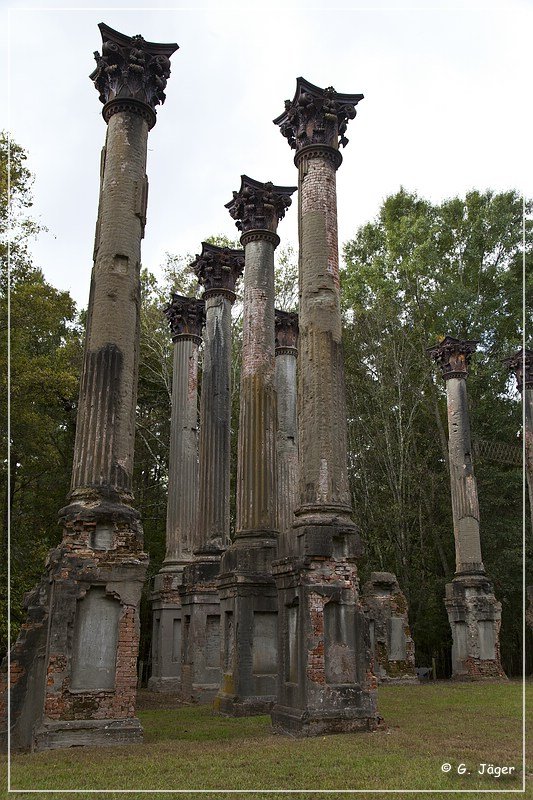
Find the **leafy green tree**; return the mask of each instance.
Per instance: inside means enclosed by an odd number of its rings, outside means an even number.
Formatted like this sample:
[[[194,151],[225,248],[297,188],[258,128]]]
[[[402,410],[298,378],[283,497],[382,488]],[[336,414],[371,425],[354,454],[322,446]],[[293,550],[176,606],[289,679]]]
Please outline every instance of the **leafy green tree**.
[[[77,322],[75,303],[67,292],[58,291],[46,281],[41,270],[32,264],[30,253],[31,241],[41,229],[27,214],[31,204],[31,175],[25,164],[26,155],[21,147],[11,140],[9,157],[10,175],[8,196],[8,142],[5,134],[0,137],[0,177],[2,194],[0,208],[0,253],[3,268],[0,284],[0,373],[3,384],[0,399],[2,449],[6,468],[8,445],[7,410],[8,336],[10,365],[10,424],[9,487],[7,483],[7,469],[2,471],[0,492],[2,509],[0,520],[2,549],[6,551],[8,513],[11,520],[11,590],[12,634],[16,635],[23,616],[22,601],[24,592],[31,588],[42,572],[47,551],[59,538],[58,511],[64,504],[70,481],[79,372],[81,364],[81,332]],[[6,606],[3,602],[0,626],[0,650],[5,651],[7,637]],[[2,586],[5,586],[6,558],[2,562]],[[8,329],[8,303],[10,310],[10,325]]]
[[[354,505],[367,546],[367,571],[380,567],[396,571],[410,602],[411,618],[420,663],[428,664],[436,656],[441,675],[449,670],[449,630],[443,603],[444,584],[452,578],[455,564],[448,475],[445,386],[424,350],[444,335],[480,340],[468,381],[473,437],[484,441],[514,443],[520,427],[520,409],[515,397],[506,393],[507,375],[500,360],[519,346],[521,334],[523,200],[515,193],[469,192],[464,199],[456,198],[434,205],[403,189],[383,202],[377,220],[362,227],[344,249],[343,298],[346,327],[345,345],[351,476]],[[519,667],[516,644],[519,634],[521,600],[519,570],[521,555],[521,475],[518,467],[478,458],[475,465],[480,497],[482,542],[485,564],[503,606],[502,653],[507,670],[514,673]],[[533,240],[530,202],[526,203],[526,260],[531,267]]]

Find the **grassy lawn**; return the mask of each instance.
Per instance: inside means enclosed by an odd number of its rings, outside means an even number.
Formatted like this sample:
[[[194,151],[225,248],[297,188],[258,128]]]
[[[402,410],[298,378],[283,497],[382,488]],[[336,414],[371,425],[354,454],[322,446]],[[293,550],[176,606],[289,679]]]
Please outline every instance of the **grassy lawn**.
[[[388,727],[380,732],[321,737],[317,739],[293,739],[271,734],[269,717],[233,719],[213,716],[208,706],[188,706],[139,710],[145,733],[145,744],[123,748],[117,747],[76,749],[13,756],[11,783],[15,789],[58,789],[57,793],[32,796],[58,800],[69,798],[60,789],[187,789],[186,794],[72,794],[72,798],[130,799],[195,797],[214,798],[292,798],[296,800],[337,797],[339,793],[319,795],[313,789],[418,790],[413,794],[368,794],[368,798],[422,797],[422,790],[460,789],[459,794],[432,797],[503,798],[502,790],[521,790],[522,688],[519,682],[495,684],[461,684],[443,683],[414,686],[380,687],[379,707]],[[516,767],[514,776],[477,775],[480,763]],[[273,793],[219,794],[216,789],[302,789],[294,794]],[[527,769],[532,779],[525,796],[533,798],[533,748],[529,748]],[[471,774],[457,775],[457,768],[462,762]],[[9,798],[32,798],[30,794],[15,792]],[[533,683],[527,684],[527,696],[533,702]],[[453,766],[447,775],[440,768],[445,761]],[[485,793],[462,794],[464,790],[493,790]],[[207,794],[189,794],[195,789],[210,789]],[[367,797],[367,792],[352,797]]]

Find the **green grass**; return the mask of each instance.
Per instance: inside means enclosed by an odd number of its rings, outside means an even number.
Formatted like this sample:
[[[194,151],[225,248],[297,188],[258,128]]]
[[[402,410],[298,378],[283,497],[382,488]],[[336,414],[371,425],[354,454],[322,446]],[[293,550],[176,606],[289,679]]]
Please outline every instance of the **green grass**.
[[[463,790],[521,790],[522,688],[518,682],[491,684],[443,684],[385,687],[379,689],[379,707],[388,727],[378,732],[300,739],[272,735],[269,716],[235,719],[214,716],[208,706],[198,706],[140,711],[145,733],[145,744],[127,747],[89,748],[15,755],[12,760],[11,787],[18,789],[58,789],[57,793],[34,796],[54,800],[69,798],[60,790],[69,788],[86,789],[187,789],[185,795],[119,794],[91,795],[83,792],[70,797],[116,800],[189,797],[194,789],[214,790],[194,797],[222,800],[241,798],[292,798],[296,800],[337,797],[337,793],[323,796],[314,793],[314,789],[419,790],[412,795],[360,794],[354,798],[417,798],[423,790],[458,789],[460,794],[432,797],[501,798],[508,796],[490,791],[483,794],[463,794]],[[515,776],[498,778],[476,774],[481,762],[516,767]],[[243,795],[217,793],[216,789],[284,789],[303,790],[295,794],[253,792]],[[455,768],[464,762],[472,774],[458,775]],[[454,769],[447,775],[441,771],[442,762],[450,762]],[[533,776],[533,753],[528,753],[529,772]],[[16,792],[9,796],[21,800],[32,796]],[[533,701],[533,683],[527,685],[527,693]],[[531,783],[525,796],[533,796]]]

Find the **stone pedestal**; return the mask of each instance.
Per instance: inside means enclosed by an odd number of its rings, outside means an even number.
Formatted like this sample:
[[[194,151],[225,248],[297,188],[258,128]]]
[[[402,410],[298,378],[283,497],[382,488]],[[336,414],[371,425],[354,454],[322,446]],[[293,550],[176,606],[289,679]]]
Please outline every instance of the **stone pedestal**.
[[[492,585],[484,575],[463,576],[455,577],[452,582],[446,585],[445,604],[452,631],[452,677],[461,680],[477,680],[485,678],[505,678],[500,661],[499,635],[501,620],[501,605],[495,598]]]
[[[299,197],[299,333],[298,356],[299,498],[290,544],[291,554],[272,565],[278,590],[280,669],[277,702],[272,711],[273,726],[280,731],[308,735],[373,729],[377,724],[375,678],[371,672],[371,657],[368,630],[361,603],[356,562],[363,550],[352,515],[347,470],[347,434],[341,325],[336,204],[336,171],[342,161],[338,146],[348,143],[344,133],[362,95],[341,95],[331,88],[323,90],[298,77],[295,98],[286,102],[285,112],[274,121],[296,151]]]
[[[171,418],[166,538],[166,554],[160,573],[155,577],[152,595],[153,624],[152,631],[152,668],[148,686],[152,691],[181,692],[181,649],[183,622],[179,591],[183,578],[183,568],[193,559],[193,543],[197,525],[198,493],[198,353],[205,316],[205,301],[174,294],[165,312],[170,324],[174,347]]]
[[[456,572],[452,583],[447,585],[445,602],[452,631],[452,676],[458,679],[479,679],[487,677],[505,677],[500,663],[499,640],[501,605],[494,596],[492,586],[485,574],[481,551],[477,485],[473,469],[466,381],[470,359],[478,342],[456,339],[447,335],[438,345],[427,350],[440,367],[446,381],[449,441],[449,465],[456,558]]]
[[[282,558],[290,553],[290,541],[295,509],[298,501],[298,449],[297,408],[297,384],[296,377],[297,359],[298,315],[294,313],[275,310],[275,383],[277,398],[277,431],[276,446],[277,468],[277,511],[279,535],[278,555]]]
[[[370,644],[374,660],[374,673],[380,683],[418,683],[415,668],[415,659],[414,642],[410,634],[407,600],[401,591],[395,574],[385,572],[372,572],[369,581],[363,586],[361,594],[365,616],[369,626]]]
[[[203,242],[201,253],[192,264],[204,291],[206,316],[200,421],[199,484],[198,519],[194,547],[194,561],[185,568],[181,592],[184,626],[182,669],[182,692],[185,697],[207,702],[214,698],[220,685],[221,673],[221,638],[220,601],[217,586],[221,557],[229,543],[230,529],[230,495],[231,369],[232,336],[231,311],[235,298],[235,286],[244,266],[244,251],[219,247]]]
[[[45,578],[29,599],[29,619],[14,649],[11,664],[17,690],[12,696],[12,748],[44,749],[77,745],[110,745],[141,741],[142,728],[135,716],[140,595],[149,558],[143,551],[142,526],[131,494],[139,345],[140,272],[140,243],[144,232],[147,193],[146,160],[148,131],[156,122],[155,105],[166,99],[163,90],[170,73],[170,56],[178,46],[147,43],[141,36],[128,37],[100,24],[103,41],[102,56],[96,54],[97,68],[91,76],[104,104],[103,115],[109,127],[102,157],[100,196],[79,403],[71,490],[68,505],[59,512],[63,533],[61,544],[49,553]]]
[[[222,558],[219,586],[223,624],[223,677],[214,707],[220,712],[234,716],[267,713],[275,700],[277,679],[277,595],[270,565],[277,552],[276,397],[275,384],[274,277],[274,249],[280,241],[276,233],[278,223],[291,203],[290,197],[296,187],[279,187],[269,183],[262,184],[242,175],[241,189],[227,206],[242,233],[241,242],[245,249],[244,306],[237,483],[237,515],[236,538]]]

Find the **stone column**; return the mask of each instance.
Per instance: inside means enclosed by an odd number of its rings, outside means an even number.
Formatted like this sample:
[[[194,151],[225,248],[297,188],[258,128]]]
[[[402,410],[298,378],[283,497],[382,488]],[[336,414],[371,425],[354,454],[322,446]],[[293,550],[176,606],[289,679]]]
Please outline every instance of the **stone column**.
[[[530,509],[531,529],[533,533],[533,350],[525,348],[503,361],[515,375],[517,390],[522,396],[525,426],[524,432],[525,442],[525,471],[527,483]],[[533,586],[529,585],[526,590],[527,603],[526,614],[526,622],[530,629],[533,630]]]
[[[223,622],[223,671],[222,684],[215,702],[216,709],[225,714],[247,715],[267,712],[275,699],[277,672],[277,598],[270,565],[277,552],[276,452],[275,332],[274,325],[274,250],[280,240],[276,232],[278,223],[291,203],[290,196],[297,187],[279,187],[242,176],[241,187],[227,206],[241,233],[241,242],[245,249],[244,306],[237,477],[237,516],[235,540],[223,556],[219,584]]]
[[[298,453],[297,404],[296,400],[297,390],[296,374],[297,360],[298,318],[297,313],[275,310],[275,385],[277,397],[277,441],[276,445],[277,467],[277,499],[279,539],[279,557],[290,554],[291,534],[298,494]]]
[[[446,383],[448,415],[450,480],[456,559],[456,572],[452,583],[447,584],[445,602],[452,631],[452,665],[454,678],[478,679],[488,677],[505,677],[500,663],[499,632],[501,621],[501,604],[495,600],[492,586],[485,573],[481,552],[478,495],[472,460],[466,379],[471,356],[477,345],[477,341],[459,340],[447,335],[438,345],[428,348],[428,352],[440,367]]]
[[[152,669],[148,687],[153,691],[176,692],[181,691],[181,664],[182,612],[179,591],[183,578],[183,569],[193,558],[193,544],[197,523],[198,495],[198,354],[205,314],[205,301],[173,294],[171,303],[164,311],[169,321],[174,345],[168,490],[166,533],[166,555],[160,572],[155,576],[152,597],[153,626],[152,631]]]
[[[140,596],[148,562],[139,515],[132,506],[132,482],[139,345],[140,273],[140,243],[145,229],[147,193],[146,162],[148,132],[156,121],[155,106],[165,100],[164,88],[170,73],[170,57],[178,45],[147,43],[141,36],[127,37],[101,23],[102,55],[95,54],[97,66],[91,77],[104,105],[103,116],[108,126],[101,164],[101,185],[78,412],[70,504],[61,510],[62,543],[49,554],[46,577],[32,595],[30,627],[16,644],[12,664],[25,662],[24,675],[12,700],[19,725],[16,746],[43,749],[76,745],[111,745],[140,741],[143,731],[135,713]]]
[[[347,143],[345,135],[348,120],[355,117],[355,107],[363,95],[338,94],[333,88],[323,90],[298,77],[295,99],[286,102],[284,113],[274,120],[296,153],[299,196],[299,336],[298,359],[299,499],[293,531],[293,555],[276,563],[273,568],[278,589],[280,666],[278,701],[271,715],[276,729],[310,735],[374,728],[377,723],[375,681],[372,674],[368,630],[360,599],[356,561],[363,549],[351,513],[347,466],[347,434],[338,259],[336,192],[336,171],[342,160],[338,147]]]
[[[525,348],[520,350],[514,355],[504,360],[508,367],[515,375],[516,379],[517,391],[522,394],[525,423],[525,468],[531,516],[531,526],[533,532],[533,350]]]
[[[244,251],[219,247],[203,242],[201,253],[192,264],[203,288],[206,313],[200,419],[199,484],[198,518],[194,546],[194,560],[185,569],[181,591],[184,625],[182,668],[182,695],[201,701],[212,701],[220,684],[220,654],[221,642],[220,619],[220,602],[217,587],[221,556],[230,541],[230,504],[231,372],[232,338],[231,310],[235,299],[235,287],[244,267]]]
[[[374,672],[379,683],[418,683],[415,667],[415,647],[410,632],[407,601],[394,574],[386,572],[372,572],[369,580],[362,588],[361,596],[366,617],[369,625],[370,643],[374,661]]]

